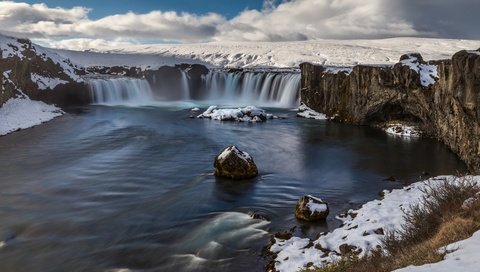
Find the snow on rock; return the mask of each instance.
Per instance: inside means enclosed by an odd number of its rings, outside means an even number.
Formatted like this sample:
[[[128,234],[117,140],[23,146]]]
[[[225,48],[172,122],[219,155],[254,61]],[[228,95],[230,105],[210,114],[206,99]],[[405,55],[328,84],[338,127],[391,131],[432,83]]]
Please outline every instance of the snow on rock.
[[[46,104],[44,102],[31,100],[28,98],[12,98],[5,102],[0,109],[0,135],[5,135],[18,130],[29,128],[50,120],[65,113],[55,106]]]
[[[390,192],[384,190],[384,198],[380,200],[373,200],[363,205],[360,209],[348,211],[345,215],[336,217],[343,222],[342,226],[321,236],[317,240],[311,241],[307,238],[293,237],[287,240],[275,238],[275,243],[271,246],[270,251],[278,254],[275,260],[275,268],[280,272],[299,271],[311,262],[315,266],[320,266],[341,260],[341,253],[346,250],[357,253],[361,256],[367,252],[381,245],[381,240],[385,234],[399,229],[405,223],[404,214],[413,205],[420,203],[428,186],[436,187],[444,182],[458,182],[454,176],[442,176],[415,183],[402,189],[397,189]],[[472,176],[472,181],[480,183],[480,176]]]
[[[215,159],[214,164],[215,172],[215,176],[227,178],[232,179],[249,179],[258,176],[258,169],[252,157],[247,153],[238,149],[237,147],[233,145],[225,148]]]
[[[445,255],[445,259],[439,262],[431,264],[427,264],[420,266],[411,266],[394,271],[397,272],[428,272],[432,271],[439,272],[450,272],[454,271],[471,272],[475,272],[479,271],[480,255],[480,231],[477,231],[469,238],[449,245],[445,248],[446,252],[451,252]]]
[[[59,55],[54,51],[50,49],[32,43],[28,40],[17,39],[12,37],[5,36],[0,34],[0,49],[2,53],[2,59],[17,57],[21,60],[23,60],[28,56],[27,51],[34,54],[44,61],[51,60],[55,64],[61,67],[64,73],[74,81],[79,82],[83,81],[81,77],[75,71],[76,67],[70,60],[64,57]],[[50,82],[54,82],[54,78],[53,81],[51,79]],[[30,58],[27,60],[31,60]]]
[[[243,108],[229,109],[219,109],[218,106],[210,106],[206,111],[196,117],[199,118],[208,118],[213,120],[226,121],[251,122],[260,122],[264,121],[268,119],[273,119],[275,116],[267,114],[263,109],[258,108],[254,106],[248,106]]]
[[[328,119],[326,115],[322,113],[319,113],[313,110],[304,104],[303,103],[299,106],[297,116],[300,117],[309,119],[324,120]]]
[[[66,84],[69,82],[58,78],[50,78],[46,77],[33,73],[31,73],[31,80],[35,83],[36,83],[39,89],[41,90],[45,90],[49,89],[52,90],[57,86],[61,84]]]
[[[353,71],[353,68],[351,67],[341,67],[329,66],[325,68],[325,73],[336,74],[340,73],[344,73],[348,75]]]
[[[388,134],[397,136],[408,137],[419,137],[421,134],[417,127],[400,123],[388,123],[390,124],[386,124],[386,126],[383,130]]]
[[[229,156],[233,154],[234,155],[246,161],[252,160],[252,157],[246,152],[240,150],[235,146],[231,146],[226,148],[217,156],[218,160],[222,162],[223,161]]]
[[[297,219],[308,221],[316,221],[325,220],[329,213],[329,208],[327,203],[318,198],[308,195],[300,198],[296,206],[295,211],[295,215]]]
[[[438,78],[437,66],[423,63],[422,64],[423,60],[419,59],[419,55],[415,54],[409,54],[407,58],[400,61],[401,65],[408,66],[412,70],[416,72],[420,75],[420,80],[423,87],[428,87],[434,84]]]

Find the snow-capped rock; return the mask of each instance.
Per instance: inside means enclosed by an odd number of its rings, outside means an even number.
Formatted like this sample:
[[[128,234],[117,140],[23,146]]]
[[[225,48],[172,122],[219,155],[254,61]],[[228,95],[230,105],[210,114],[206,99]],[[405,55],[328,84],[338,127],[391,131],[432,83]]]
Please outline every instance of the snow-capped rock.
[[[215,176],[222,177],[232,179],[247,179],[252,178],[258,175],[258,170],[256,165],[251,156],[247,153],[240,150],[235,146],[229,146],[222,151],[215,159],[214,165],[215,171]]]
[[[219,109],[218,106],[210,106],[206,111],[196,117],[199,118],[208,118],[213,120],[226,121],[251,122],[261,122],[266,120],[276,118],[272,115],[267,115],[265,110],[258,108],[254,106],[248,106],[243,108],[229,109]]]
[[[296,218],[306,221],[314,221],[325,220],[329,213],[329,208],[327,203],[318,198],[308,195],[300,198],[296,205],[295,214]]]

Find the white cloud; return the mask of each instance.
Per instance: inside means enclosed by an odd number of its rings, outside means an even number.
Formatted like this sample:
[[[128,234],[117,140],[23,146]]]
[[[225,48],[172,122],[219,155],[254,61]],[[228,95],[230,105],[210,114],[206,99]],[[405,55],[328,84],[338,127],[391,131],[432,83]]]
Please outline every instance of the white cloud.
[[[480,17],[474,14],[480,7],[480,2],[476,0],[394,0],[264,0],[263,10],[245,10],[229,21],[221,15],[213,13],[200,15],[167,11],[153,11],[143,14],[130,13],[113,15],[94,20],[89,18],[90,9],[85,7],[63,8],[51,8],[44,4],[31,4],[8,1],[0,1],[0,18],[1,32],[11,35],[40,39],[52,46],[74,48],[89,48],[111,44],[119,45],[147,40],[161,42],[180,42],[221,41],[288,41],[312,39],[328,39],[379,38],[405,36],[472,38],[480,38],[480,32],[477,27],[480,22]]]
[[[263,41],[296,40],[309,39],[336,38],[342,39],[349,38],[374,38],[396,36],[414,36],[419,34],[411,24],[386,10],[384,4],[386,0],[297,0],[283,3],[273,9],[266,9],[262,11],[252,10],[246,10],[224,25],[220,26],[220,33],[215,39],[220,40],[240,40]]]
[[[185,13],[154,11],[144,14],[136,14],[132,12],[108,16],[97,20],[92,20],[87,17],[90,10],[81,6],[70,9],[50,8],[43,4],[30,4],[7,1],[0,1],[0,24],[5,34],[35,38],[76,37],[102,39],[114,39],[120,37],[128,38],[168,40],[186,42],[208,40],[216,34],[217,26],[225,22],[225,17],[212,13],[200,15]]]

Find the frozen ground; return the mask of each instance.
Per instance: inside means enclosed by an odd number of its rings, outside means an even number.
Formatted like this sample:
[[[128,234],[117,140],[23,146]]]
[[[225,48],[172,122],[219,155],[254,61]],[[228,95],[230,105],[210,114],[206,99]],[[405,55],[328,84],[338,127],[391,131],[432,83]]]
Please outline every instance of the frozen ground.
[[[411,206],[420,202],[427,186],[436,186],[446,181],[451,182],[457,182],[457,178],[450,176],[443,176],[416,183],[401,189],[394,190],[390,192],[384,191],[385,195],[383,199],[370,201],[357,210],[350,210],[344,215],[336,218],[344,222],[342,226],[329,233],[322,234],[317,240],[311,241],[307,238],[293,237],[289,240],[275,239],[276,243],[270,248],[271,252],[278,254],[275,260],[275,267],[280,272],[299,271],[310,263],[317,267],[340,260],[342,249],[349,247],[354,251],[361,252],[360,256],[366,252],[379,246],[382,237],[387,233],[399,229],[404,223],[404,212],[409,210]],[[458,247],[458,251],[448,254],[446,260],[439,263],[416,268],[412,267],[401,271],[448,271],[456,266],[466,268],[462,271],[477,271],[475,264],[480,262],[480,258],[478,254],[480,233],[476,233],[473,237],[450,246],[451,250]],[[476,182],[480,182],[480,176],[475,176],[471,179]],[[454,269],[450,271],[460,271]]]
[[[327,40],[292,42],[247,42],[225,43],[176,44],[140,45],[121,47],[95,48],[95,52],[79,52],[63,50],[55,50],[58,54],[71,59],[74,63],[85,66],[121,66],[158,67],[164,65],[172,65],[182,63],[201,63],[214,67],[255,68],[266,67],[289,68],[296,67],[303,62],[308,62],[333,66],[352,66],[358,64],[393,64],[398,62],[401,55],[414,52],[421,53],[425,60],[450,58],[454,53],[464,49],[473,50],[479,48],[479,41],[417,38],[393,38],[391,39],[369,40]],[[107,54],[98,54],[102,52]]]
[[[63,111],[53,105],[49,105],[39,101],[30,100],[29,98],[12,98],[2,105],[0,109],[0,136],[5,135],[18,130],[35,126],[59,116],[63,115]]]

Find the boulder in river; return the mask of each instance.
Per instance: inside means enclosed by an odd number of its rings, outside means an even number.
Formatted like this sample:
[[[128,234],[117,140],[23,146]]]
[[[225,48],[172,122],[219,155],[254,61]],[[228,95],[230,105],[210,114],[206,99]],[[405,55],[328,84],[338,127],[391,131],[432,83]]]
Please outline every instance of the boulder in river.
[[[229,146],[222,151],[216,158],[214,164],[215,172],[215,176],[227,178],[232,179],[247,179],[255,177],[258,175],[258,170],[256,165],[251,156],[247,153],[238,149],[236,146]]]
[[[308,195],[300,198],[300,199],[297,203],[295,211],[295,215],[297,219],[308,221],[316,221],[325,220],[329,213],[329,208],[327,203],[318,198]]]

